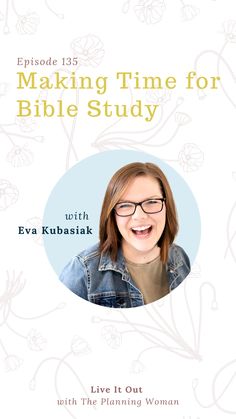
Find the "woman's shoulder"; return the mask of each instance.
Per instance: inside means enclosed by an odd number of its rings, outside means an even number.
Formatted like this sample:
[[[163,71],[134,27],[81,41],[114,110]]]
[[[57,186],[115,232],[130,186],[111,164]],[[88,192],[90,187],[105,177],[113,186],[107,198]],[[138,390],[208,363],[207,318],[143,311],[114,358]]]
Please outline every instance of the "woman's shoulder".
[[[96,270],[100,259],[99,244],[96,244],[84,250],[72,258],[66,265],[63,269],[59,277],[60,281],[66,285],[69,289],[82,298],[87,299],[88,286],[90,279],[90,275],[87,273],[92,270]]]
[[[186,265],[190,267],[190,263],[189,258],[187,254],[184,249],[180,246],[174,243],[170,246],[168,258],[168,262],[172,263],[171,262],[176,264],[177,263],[181,261],[184,261]]]
[[[87,267],[90,263],[94,264],[95,263],[97,264],[100,258],[99,245],[99,243],[96,244],[82,251],[76,255],[71,258],[62,271],[60,278],[63,278],[68,276],[68,274],[78,276],[78,274],[84,271],[86,271],[86,265]]]
[[[96,244],[89,247],[77,254],[78,255],[74,256],[82,261],[86,261],[90,259],[99,258],[100,258],[100,251],[99,247],[100,247],[99,243],[96,243]]]

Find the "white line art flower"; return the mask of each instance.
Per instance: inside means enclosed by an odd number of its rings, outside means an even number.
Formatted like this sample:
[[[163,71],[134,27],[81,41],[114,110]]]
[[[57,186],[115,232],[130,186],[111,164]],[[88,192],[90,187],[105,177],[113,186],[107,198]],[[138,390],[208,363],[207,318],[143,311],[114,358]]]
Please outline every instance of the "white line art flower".
[[[42,351],[45,347],[47,341],[42,336],[36,329],[31,329],[27,337],[28,345],[31,351]]]
[[[168,89],[162,89],[164,90],[151,91],[151,90],[147,92],[146,97],[148,103],[152,103],[164,106],[170,99],[171,97],[171,91]]]
[[[203,153],[197,145],[193,143],[186,143],[180,152],[178,158],[179,158],[179,162],[182,166],[185,172],[192,172],[197,170],[202,166],[204,159],[204,155]]]
[[[163,16],[163,14],[165,10],[165,2],[162,0],[140,0],[138,4],[134,7],[135,13],[138,19],[142,22],[148,24],[154,24],[160,22]]]
[[[73,42],[72,40],[71,46],[73,50],[75,55],[79,58],[79,65],[90,66],[94,67],[98,66],[101,62],[103,58],[105,53],[103,44],[101,40],[97,36],[93,35],[89,35],[77,38]]]
[[[143,363],[139,360],[134,360],[133,362],[132,360],[131,367],[131,373],[138,374],[142,373],[145,369],[145,367]]]
[[[0,21],[3,21],[3,34],[10,34],[11,26],[9,22],[13,21],[13,17],[17,17],[17,22],[15,25],[17,32],[23,35],[33,35],[37,30],[40,20],[39,16],[36,12],[32,11],[23,12],[23,14],[21,10],[22,5],[24,9],[24,2],[17,1],[13,0],[5,0],[6,5],[4,14],[0,12]],[[55,16],[60,19],[64,19],[64,14],[56,11],[51,4],[50,0],[44,0],[44,3],[49,12]],[[29,5],[31,0],[28,0]]]
[[[130,1],[132,0],[126,0],[123,4],[122,8],[122,12],[125,13],[127,13],[129,11],[130,5]]]
[[[226,41],[233,43],[235,43],[236,41],[236,21],[234,20],[230,20],[225,22],[224,22],[223,26],[224,32],[226,39]]]
[[[7,356],[4,361],[5,362],[5,366],[6,372],[11,372],[16,370],[22,365],[23,361],[22,359],[15,355],[11,354],[12,355],[7,355]]]
[[[193,19],[199,14],[200,10],[196,6],[189,4],[184,4],[182,8],[181,7],[181,12],[183,21],[189,21]]]
[[[183,112],[176,112],[175,116],[175,120],[178,125],[185,125],[191,122],[191,119],[189,115]]]
[[[7,161],[14,167],[21,167],[30,165],[33,161],[33,154],[26,146],[22,146],[14,145],[12,149],[7,155]]]
[[[16,28],[18,32],[19,33],[23,35],[29,35],[36,33],[40,20],[38,15],[37,14],[33,12],[34,13],[29,13],[25,15],[20,15],[16,24]]]
[[[87,341],[79,336],[78,337],[77,335],[73,337],[71,344],[71,351],[74,355],[78,356],[79,355],[83,355],[88,354],[91,350],[89,346]]]
[[[105,340],[110,347],[114,349],[118,349],[120,346],[122,341],[122,337],[120,332],[112,325],[108,325],[108,326],[103,327],[102,331],[102,335]]]
[[[19,127],[22,132],[31,132],[35,130],[36,126],[36,122],[34,118],[30,117],[16,117],[16,123]]]
[[[10,183],[8,180],[4,179],[0,179],[0,210],[4,210],[8,208],[10,206],[16,203],[18,199],[19,193],[17,187]]]

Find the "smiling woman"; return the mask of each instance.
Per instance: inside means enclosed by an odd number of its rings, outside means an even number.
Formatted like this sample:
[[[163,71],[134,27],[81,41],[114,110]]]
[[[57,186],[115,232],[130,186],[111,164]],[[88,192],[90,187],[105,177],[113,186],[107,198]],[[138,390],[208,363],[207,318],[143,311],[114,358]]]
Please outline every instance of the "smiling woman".
[[[84,251],[71,260],[68,265],[64,268],[60,278],[63,283],[77,295],[93,303],[104,306],[118,308],[136,307],[153,302],[167,294],[181,283],[190,271],[190,263],[188,257],[182,248],[173,243],[178,230],[177,214],[171,189],[165,176],[158,166],[151,163],[142,163],[138,162],[128,164],[117,171],[109,182],[103,203],[100,219],[100,243]]]

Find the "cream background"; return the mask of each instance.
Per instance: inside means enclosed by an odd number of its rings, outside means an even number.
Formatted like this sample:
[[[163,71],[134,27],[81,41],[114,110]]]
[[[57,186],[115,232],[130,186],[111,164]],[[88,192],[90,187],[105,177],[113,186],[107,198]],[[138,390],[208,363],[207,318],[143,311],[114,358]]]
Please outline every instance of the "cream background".
[[[0,75],[0,147],[1,273],[0,382],[2,398],[0,408],[1,416],[7,419],[15,417],[54,418],[118,417],[122,414],[167,418],[191,419],[226,418],[236,414],[235,395],[235,263],[236,259],[235,136],[235,86],[236,10],[235,1],[195,1],[191,2],[147,0],[87,1],[17,1],[1,0],[0,5],[1,71]],[[60,283],[48,261],[40,237],[17,236],[17,225],[22,224],[40,224],[48,195],[59,178],[78,161],[102,150],[133,147],[148,152],[169,163],[183,176],[195,195],[202,218],[202,237],[198,255],[188,280],[167,298],[146,307],[128,311],[110,310],[81,301]],[[152,74],[174,74],[179,81],[178,86],[170,95],[165,91],[149,98],[162,104],[157,119],[149,125],[135,120],[121,121],[105,118],[88,118],[83,110],[76,121],[41,118],[22,121],[16,120],[16,58],[20,56],[49,57],[71,56],[74,52],[81,58],[79,72],[93,75],[111,75],[120,70]],[[180,407],[100,407],[96,408],[75,406],[65,408],[56,404],[58,398],[87,396],[91,385],[143,387],[144,397],[180,399]],[[195,69],[204,74],[219,74],[223,82],[218,92],[185,91],[181,82],[186,72]],[[112,85],[106,98],[114,102],[119,93]],[[76,99],[83,109],[90,92],[82,94]],[[126,93],[128,101],[137,94],[131,91]],[[147,130],[151,129],[152,138],[147,140]]]

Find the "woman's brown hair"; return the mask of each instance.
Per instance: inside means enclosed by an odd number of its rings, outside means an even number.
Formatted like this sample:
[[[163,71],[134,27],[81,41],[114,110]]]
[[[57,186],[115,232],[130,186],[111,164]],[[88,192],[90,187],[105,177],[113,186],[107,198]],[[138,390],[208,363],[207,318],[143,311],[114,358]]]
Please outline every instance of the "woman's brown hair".
[[[164,230],[161,237],[158,242],[158,246],[160,247],[160,257],[163,263],[167,263],[169,247],[173,242],[178,230],[177,214],[172,192],[169,184],[164,174],[159,167],[152,163],[135,162],[128,164],[121,168],[114,174],[109,183],[106,191],[102,207],[100,218],[99,234],[100,238],[100,249],[101,253],[108,252],[114,262],[117,258],[118,250],[121,244],[121,235],[117,227],[115,218],[114,209],[115,205],[119,202],[120,198],[133,180],[139,176],[150,176],[155,178],[158,182],[165,199],[166,211],[166,222]]]

